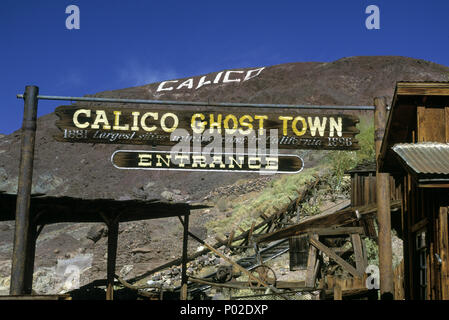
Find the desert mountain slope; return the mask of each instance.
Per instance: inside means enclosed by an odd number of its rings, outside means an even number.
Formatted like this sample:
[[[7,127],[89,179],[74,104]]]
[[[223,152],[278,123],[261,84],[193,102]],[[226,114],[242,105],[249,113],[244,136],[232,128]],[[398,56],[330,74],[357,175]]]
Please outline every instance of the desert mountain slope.
[[[386,56],[344,58],[330,63],[311,62],[303,63],[290,63],[262,68],[263,66],[245,69],[236,69],[228,74],[228,81],[224,81],[227,70],[219,71],[190,78],[172,80],[164,84],[156,83],[136,87],[98,93],[96,97],[112,97],[146,99],[202,101],[328,105],[371,105],[373,97],[381,95],[392,97],[396,81],[405,80],[418,80],[449,81],[449,68],[435,63],[403,57]],[[55,124],[57,117],[52,113],[39,118],[35,154],[35,167],[32,192],[93,198],[99,197],[120,199],[135,198],[160,198],[162,192],[176,190],[177,197],[182,200],[199,199],[213,188],[233,183],[238,179],[245,177],[241,174],[176,172],[141,172],[114,169],[110,161],[110,157],[114,150],[129,148],[123,145],[102,145],[61,143],[54,141],[52,136],[56,129]],[[0,190],[15,192],[17,185],[17,179],[20,144],[20,130],[0,138]]]

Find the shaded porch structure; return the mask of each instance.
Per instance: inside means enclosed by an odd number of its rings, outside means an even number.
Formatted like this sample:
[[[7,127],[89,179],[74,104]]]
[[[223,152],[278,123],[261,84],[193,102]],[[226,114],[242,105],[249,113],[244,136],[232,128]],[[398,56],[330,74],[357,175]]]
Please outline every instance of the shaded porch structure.
[[[187,285],[186,265],[187,253],[187,234],[189,225],[189,217],[191,210],[206,208],[206,205],[163,201],[158,199],[150,200],[126,200],[104,199],[87,199],[64,196],[50,196],[38,194],[31,196],[30,213],[30,222],[27,230],[19,230],[28,233],[27,250],[19,253],[26,262],[25,268],[15,268],[11,269],[11,275],[15,274],[19,277],[24,277],[25,287],[23,295],[31,295],[34,266],[36,243],[38,237],[45,225],[57,223],[86,223],[90,222],[105,223],[108,228],[107,273],[107,283],[106,300],[113,300],[114,290],[114,283],[117,249],[119,222],[125,222],[172,217],[177,215],[182,220],[184,229],[182,261],[182,284]],[[0,221],[11,221],[15,219],[17,195],[0,191]]]

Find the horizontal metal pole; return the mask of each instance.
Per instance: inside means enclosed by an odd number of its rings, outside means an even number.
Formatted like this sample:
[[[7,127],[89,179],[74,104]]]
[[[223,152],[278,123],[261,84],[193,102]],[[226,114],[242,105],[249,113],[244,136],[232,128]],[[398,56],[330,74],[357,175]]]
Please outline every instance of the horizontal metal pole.
[[[123,99],[111,98],[78,97],[58,96],[50,96],[38,95],[36,99],[45,100],[54,100],[75,101],[94,102],[121,103],[144,104],[169,105],[178,105],[201,106],[231,107],[239,107],[274,108],[308,109],[322,109],[345,110],[374,110],[374,106],[340,106],[318,105],[301,105],[279,104],[263,104],[241,103],[211,102],[185,101],[154,100]],[[18,94],[16,98],[23,99],[23,94]]]

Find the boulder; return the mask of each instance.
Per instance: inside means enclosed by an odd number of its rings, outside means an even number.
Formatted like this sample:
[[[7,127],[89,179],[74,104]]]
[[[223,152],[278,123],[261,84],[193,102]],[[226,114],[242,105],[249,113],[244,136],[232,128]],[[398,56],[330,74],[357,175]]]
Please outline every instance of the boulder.
[[[94,243],[101,239],[102,237],[107,235],[107,230],[105,225],[99,224],[91,227],[88,232],[86,237],[94,242]]]

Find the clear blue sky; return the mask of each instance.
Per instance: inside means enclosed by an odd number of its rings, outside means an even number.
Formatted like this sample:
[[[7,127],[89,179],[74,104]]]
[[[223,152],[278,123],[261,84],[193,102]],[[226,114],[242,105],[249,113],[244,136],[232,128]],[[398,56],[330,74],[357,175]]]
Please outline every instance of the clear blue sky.
[[[22,125],[23,101],[15,98],[17,93],[23,93],[25,85],[32,84],[40,86],[40,94],[76,96],[200,74],[224,69],[274,65],[289,62],[312,61],[332,61],[343,57],[361,55],[398,55],[424,59],[449,66],[449,0],[412,1],[408,0],[341,0],[215,1],[196,0],[192,1],[112,0],[42,0],[38,1],[2,0],[0,4],[0,98],[1,104],[0,133],[11,133]],[[380,8],[380,30],[367,30],[365,8],[372,3]],[[73,4],[80,8],[80,30],[66,30],[66,7]],[[39,101],[39,115],[52,112],[61,102]]]

